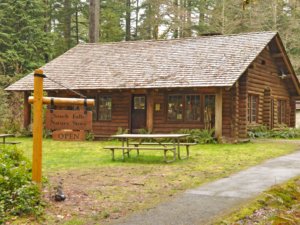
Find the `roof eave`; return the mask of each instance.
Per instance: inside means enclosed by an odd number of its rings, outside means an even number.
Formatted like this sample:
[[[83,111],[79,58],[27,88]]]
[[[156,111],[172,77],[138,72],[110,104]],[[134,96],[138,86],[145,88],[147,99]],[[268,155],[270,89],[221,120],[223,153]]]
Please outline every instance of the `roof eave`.
[[[172,87],[168,86],[163,87],[159,86],[147,87],[112,87],[102,88],[104,87],[98,88],[96,88],[72,89],[78,91],[83,90],[81,91],[90,90],[128,90],[147,89],[168,89],[187,88],[230,88],[232,87],[234,83],[230,85],[219,84],[221,85],[213,85],[193,86],[176,86]],[[4,89],[5,91],[14,92],[22,92],[35,91],[32,89],[20,89],[16,88],[16,89],[7,87],[9,88]],[[69,89],[63,88],[44,88],[44,91],[66,91]]]

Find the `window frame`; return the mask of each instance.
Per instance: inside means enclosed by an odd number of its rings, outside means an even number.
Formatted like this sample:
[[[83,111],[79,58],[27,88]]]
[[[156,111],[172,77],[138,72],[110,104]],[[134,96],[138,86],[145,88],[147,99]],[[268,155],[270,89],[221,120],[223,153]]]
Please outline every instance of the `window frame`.
[[[259,95],[257,94],[248,93],[247,112],[247,122],[250,124],[257,124],[258,122],[258,118],[259,102]],[[255,113],[255,122],[253,119],[253,98],[256,98]]]
[[[278,124],[286,124],[286,115],[287,107],[287,103],[286,99],[277,99],[277,120]],[[282,107],[283,106],[285,107]]]
[[[113,105],[113,99],[111,95],[103,94],[98,94],[97,97],[97,121],[104,122],[108,122],[112,121],[112,117]],[[100,109],[99,111],[100,103],[100,98],[110,98],[111,100],[110,118],[111,119],[100,119]]]
[[[202,108],[203,110],[201,99],[202,95],[198,94],[185,94],[183,95],[184,97],[184,102],[183,106],[184,110],[184,115],[183,117],[185,122],[201,122],[202,114],[203,114],[202,112]],[[198,95],[199,99],[199,111],[200,109],[199,113],[200,113],[198,121],[197,119],[195,120],[188,120],[187,117],[187,97],[189,96],[193,96],[197,97]]]
[[[203,104],[203,97],[206,95],[216,95],[214,94],[210,94],[186,93],[183,94],[179,93],[169,93],[165,95],[166,102],[165,100],[165,121],[169,123],[193,123],[197,122],[198,123],[202,123],[203,121],[203,109],[204,111]],[[186,97],[188,96],[199,96],[200,117],[200,119],[198,120],[187,120],[186,117]],[[178,96],[182,98],[182,105],[183,103],[182,110],[182,119],[178,120],[170,120],[168,116],[169,104],[169,97],[171,96]]]
[[[211,128],[214,128],[215,127],[215,123],[216,109],[215,111],[216,105],[215,106],[216,102],[216,94],[208,93],[207,94],[203,94],[203,102],[202,106],[203,116],[202,115],[203,120],[202,121],[205,127],[205,117],[204,119],[205,113],[206,102],[205,99],[206,101],[206,96],[211,96],[209,97],[213,96],[214,102],[213,109],[212,111],[210,124]]]
[[[171,122],[183,122],[184,120],[184,95],[180,94],[168,94],[166,100],[167,98],[166,105],[166,121]],[[169,119],[169,97],[172,96],[178,96],[182,98],[182,118],[180,119],[174,119],[176,120]]]

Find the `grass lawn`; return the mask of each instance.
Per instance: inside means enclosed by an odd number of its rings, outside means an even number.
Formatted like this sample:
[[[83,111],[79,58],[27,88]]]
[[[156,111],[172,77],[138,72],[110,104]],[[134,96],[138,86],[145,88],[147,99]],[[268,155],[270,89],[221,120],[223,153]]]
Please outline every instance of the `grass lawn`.
[[[103,150],[103,146],[119,144],[111,142],[58,142],[46,139],[43,144],[43,172],[49,181],[44,190],[45,199],[48,204],[45,215],[46,224],[105,224],[111,221],[130,214],[134,211],[145,209],[167,200],[174,195],[207,182],[224,177],[270,158],[286,154],[300,148],[298,142],[288,143],[272,142],[237,144],[196,145],[191,147],[191,157],[187,160],[179,160],[169,164],[163,163],[163,151],[141,151],[138,159],[133,152],[132,157],[124,162],[121,161],[121,154],[116,154],[116,161],[111,161],[111,154],[109,150]],[[60,203],[52,201],[53,189],[62,178],[64,191],[67,196],[67,200]],[[23,149],[26,155],[31,159],[32,151],[32,138],[17,138],[23,143],[18,147]],[[35,223],[27,218],[23,220],[17,220],[16,224]]]

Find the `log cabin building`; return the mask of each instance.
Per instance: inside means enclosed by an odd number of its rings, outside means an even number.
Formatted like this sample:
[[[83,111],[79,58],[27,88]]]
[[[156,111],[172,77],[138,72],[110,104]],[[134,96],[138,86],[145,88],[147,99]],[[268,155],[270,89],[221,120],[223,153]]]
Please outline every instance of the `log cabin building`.
[[[141,129],[146,129],[154,133],[167,133],[182,129],[215,129],[215,135],[233,141],[246,138],[248,129],[254,126],[265,125],[271,129],[283,126],[295,127],[295,99],[300,95],[300,86],[278,33],[274,32],[257,32],[233,35],[222,35],[170,40],[125,42],[102,44],[80,44],[65,53],[42,67],[47,76],[87,96],[96,100],[96,106],[93,110],[93,132],[97,135],[108,135],[115,134],[119,128],[126,129],[133,133]],[[26,100],[33,90],[33,74],[30,74],[10,86],[6,90],[23,92]],[[67,89],[45,78],[44,87],[49,96],[67,96],[72,95]],[[30,106],[25,101],[24,114],[24,126],[30,124]]]

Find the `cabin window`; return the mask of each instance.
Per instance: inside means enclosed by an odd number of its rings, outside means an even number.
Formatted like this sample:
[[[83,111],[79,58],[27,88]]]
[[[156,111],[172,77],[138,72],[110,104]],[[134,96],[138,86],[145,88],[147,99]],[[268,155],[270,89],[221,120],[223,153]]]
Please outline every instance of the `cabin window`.
[[[105,120],[103,121],[111,120],[112,114],[112,98],[109,96],[99,96],[98,101],[98,120]]]
[[[205,129],[210,129],[214,127],[215,123],[215,95],[205,95],[204,100],[204,123]]]
[[[199,95],[170,95],[168,96],[167,115],[167,120],[172,121],[200,121],[202,116],[201,109],[201,96]]]
[[[200,96],[198,95],[186,95],[185,100],[185,120],[188,121],[200,121],[201,116],[200,109]]]
[[[143,109],[144,111],[146,102],[145,97],[146,96],[136,96],[132,99],[134,99],[134,108],[135,110],[139,109]]]
[[[169,97],[168,95],[168,99],[167,116],[168,120],[173,121],[183,120],[183,96],[179,95],[170,95]]]
[[[286,101],[284,100],[278,100],[278,113],[277,111],[278,119],[278,123],[281,124],[286,123],[285,117],[286,111]]]
[[[258,111],[258,95],[253,95],[249,94],[248,97],[248,122],[251,123],[257,123],[258,115],[257,117]]]

